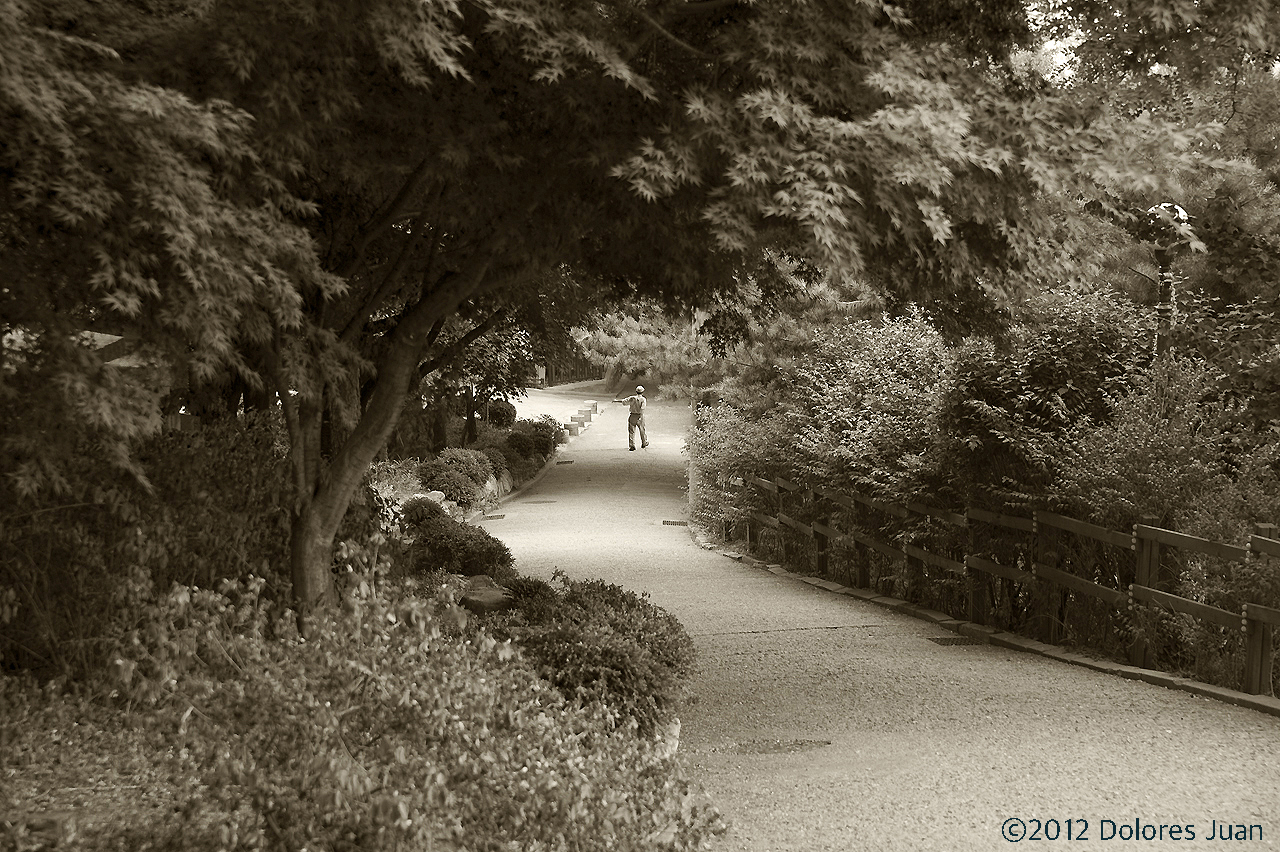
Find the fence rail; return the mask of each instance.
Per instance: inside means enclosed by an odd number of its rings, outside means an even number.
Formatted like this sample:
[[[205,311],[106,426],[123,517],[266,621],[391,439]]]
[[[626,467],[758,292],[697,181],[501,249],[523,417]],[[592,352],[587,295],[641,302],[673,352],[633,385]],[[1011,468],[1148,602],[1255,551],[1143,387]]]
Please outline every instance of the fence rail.
[[[1243,637],[1244,663],[1240,686],[1247,694],[1273,694],[1274,628],[1280,627],[1280,610],[1246,602],[1238,613],[1168,592],[1165,554],[1182,551],[1240,563],[1261,559],[1280,559],[1280,535],[1274,525],[1260,525],[1245,547],[1215,542],[1142,522],[1126,533],[1049,512],[1034,512],[1030,518],[972,508],[960,513],[914,502],[898,505],[855,492],[816,486],[810,489],[784,478],[731,477],[726,484],[744,495],[755,491],[773,510],[750,509],[744,513],[748,545],[757,545],[763,527],[781,535],[784,560],[790,556],[789,535],[809,542],[818,572],[827,575],[833,545],[852,551],[851,581],[864,588],[870,587],[869,551],[922,573],[962,581],[966,594],[964,618],[984,624],[989,622],[993,589],[1019,589],[1038,611],[1028,622],[1044,625],[1041,638],[1057,643],[1069,601],[1090,600],[1121,616],[1161,610],[1195,619]],[[1109,586],[1051,564],[1045,540],[1052,531],[1106,546],[1128,555],[1133,581]],[[869,511],[895,519],[927,518],[964,533],[965,553],[937,553],[920,541],[882,541],[864,520]],[[1147,633],[1135,629],[1127,651],[1132,664],[1154,668],[1154,652]],[[975,527],[998,529],[990,549],[976,548]],[[1015,558],[1003,558],[993,551],[1014,538],[1022,542]],[[725,540],[734,538],[733,524],[725,520]],[[833,515],[843,516],[844,523],[838,527]],[[799,498],[801,506],[786,506]]]

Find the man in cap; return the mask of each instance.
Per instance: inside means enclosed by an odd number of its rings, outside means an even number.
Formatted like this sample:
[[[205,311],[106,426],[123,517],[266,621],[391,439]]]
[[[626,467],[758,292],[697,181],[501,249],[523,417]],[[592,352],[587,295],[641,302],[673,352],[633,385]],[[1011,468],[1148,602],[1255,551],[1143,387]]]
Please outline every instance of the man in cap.
[[[635,451],[635,433],[638,427],[641,440],[641,448],[647,448],[648,444],[644,416],[644,412],[647,402],[644,396],[644,386],[637,385],[635,394],[626,398],[612,400],[617,403],[629,404],[628,433],[629,451]]]

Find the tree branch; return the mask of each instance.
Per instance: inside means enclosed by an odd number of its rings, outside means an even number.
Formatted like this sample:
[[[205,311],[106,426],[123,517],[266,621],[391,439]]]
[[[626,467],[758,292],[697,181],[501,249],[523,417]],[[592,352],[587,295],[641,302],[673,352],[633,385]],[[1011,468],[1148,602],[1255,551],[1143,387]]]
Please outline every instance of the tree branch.
[[[368,221],[361,227],[351,246],[351,256],[333,272],[343,278],[350,277],[363,261],[364,253],[375,234],[392,224],[403,215],[404,209],[410,198],[421,186],[427,175],[434,158],[427,157],[420,162],[402,184],[395,196],[391,199]]]
[[[671,13],[682,17],[697,16],[708,16],[740,4],[741,0],[695,0],[695,2],[689,2],[673,4],[669,9]]]
[[[416,235],[411,234],[396,258],[390,265],[380,284],[345,326],[339,336],[340,340],[345,343],[352,343],[372,314],[394,291],[400,277],[408,263],[414,243]]]
[[[470,345],[489,331],[507,314],[507,307],[502,307],[497,310],[482,322],[478,324],[461,337],[451,343],[443,349],[433,358],[420,364],[418,368],[417,384],[421,382],[428,375],[454,359]]]
[[[642,10],[636,9],[637,15],[662,36],[687,51],[701,58],[714,59],[715,57],[691,45],[668,31],[655,19]]]
[[[1129,270],[1147,279],[1148,280],[1158,284],[1160,283],[1157,279],[1150,276],[1133,267],[1134,266],[1128,266]]]

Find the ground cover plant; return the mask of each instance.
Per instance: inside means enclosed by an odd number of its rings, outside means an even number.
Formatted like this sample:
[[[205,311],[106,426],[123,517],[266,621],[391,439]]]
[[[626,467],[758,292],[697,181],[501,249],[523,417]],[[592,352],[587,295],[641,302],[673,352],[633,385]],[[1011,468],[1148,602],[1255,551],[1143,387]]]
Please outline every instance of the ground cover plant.
[[[693,667],[693,643],[680,622],[641,595],[599,580],[573,580],[558,572],[552,583],[524,577],[508,583],[516,604],[511,612],[489,617],[489,628],[520,646],[544,679],[555,685],[566,698],[585,707],[600,702],[618,710],[617,724],[636,723],[642,733],[651,735],[673,721],[685,697],[685,682]]]
[[[456,521],[430,498],[392,499],[408,481],[359,492],[333,563],[341,605],[301,637],[280,570],[285,560],[253,542],[280,542],[272,494],[223,475],[228,462],[250,482],[254,470],[281,461],[275,425],[223,421],[220,428],[167,435],[151,469],[155,498],[120,490],[79,538],[50,510],[4,530],[24,541],[63,542],[48,558],[102,551],[102,583],[35,600],[61,619],[30,630],[32,600],[7,593],[0,601],[5,671],[0,683],[0,849],[33,850],[54,842],[67,850],[204,849],[695,849],[723,828],[713,807],[690,785],[651,722],[675,708],[691,645],[679,625],[617,590],[601,604],[583,603],[584,591],[553,602],[550,623],[578,624],[554,611],[592,611],[591,628],[604,636],[610,664],[633,675],[607,688],[569,689],[570,678],[590,688],[597,669],[574,666],[571,651],[559,678],[550,638],[526,647],[496,637],[458,606],[448,572],[483,573],[519,586],[509,550],[482,530]],[[469,449],[446,451],[442,461],[475,488],[490,477],[491,455]],[[553,423],[528,422],[516,435],[541,450],[559,438]],[[214,520],[230,525],[225,543],[209,528]],[[59,627],[71,616],[82,621],[80,633]],[[684,642],[673,657],[671,637]]]
[[[47,785],[67,782],[66,775],[50,767],[49,726],[76,714],[85,726],[66,736],[85,750],[65,757],[72,771],[112,750],[103,733],[133,750],[99,789],[79,795],[84,812],[68,849],[373,849],[696,849],[720,829],[716,812],[691,789],[677,765],[616,705],[568,700],[538,673],[518,647],[475,628],[448,596],[423,598],[389,582],[381,571],[361,574],[334,615],[304,641],[289,616],[261,598],[262,581],[228,582],[217,592],[179,586],[146,602],[132,631],[121,636],[112,665],[100,678],[80,683],[80,699],[15,676],[0,681],[7,708],[3,728],[6,814],[20,813],[39,804],[66,804]],[[13,822],[4,836],[20,848],[35,839]],[[118,782],[147,790],[122,802]],[[92,807],[98,794],[120,809],[109,813]],[[53,773],[42,785],[29,782],[43,772]]]

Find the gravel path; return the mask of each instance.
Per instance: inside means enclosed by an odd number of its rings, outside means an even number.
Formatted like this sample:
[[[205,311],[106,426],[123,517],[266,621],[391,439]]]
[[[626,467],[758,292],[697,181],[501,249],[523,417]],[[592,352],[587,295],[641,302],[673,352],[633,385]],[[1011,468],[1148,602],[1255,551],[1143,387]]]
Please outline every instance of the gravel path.
[[[698,644],[699,662],[693,685],[696,701],[684,712],[680,751],[732,826],[720,848],[726,852],[792,850],[992,850],[1012,847],[1001,831],[1056,834],[1057,840],[1027,836],[1016,847],[1128,849],[1280,849],[1280,718],[994,646],[942,646],[928,640],[956,635],[923,621],[739,563],[695,545],[685,527],[662,523],[686,519],[683,443],[688,406],[650,402],[648,451],[627,452],[625,414],[601,385],[581,384],[530,394],[522,414],[586,398],[600,400],[602,414],[561,452],[558,463],[483,523],[512,549],[522,573],[547,577],[557,568],[575,577],[598,577],[645,593],[679,618]],[[1218,841],[1225,827],[1229,837],[1243,829],[1253,839]]]

